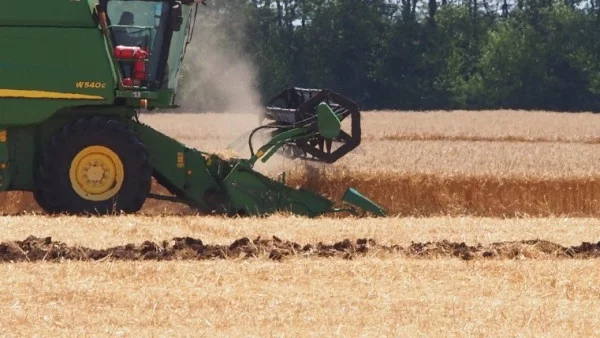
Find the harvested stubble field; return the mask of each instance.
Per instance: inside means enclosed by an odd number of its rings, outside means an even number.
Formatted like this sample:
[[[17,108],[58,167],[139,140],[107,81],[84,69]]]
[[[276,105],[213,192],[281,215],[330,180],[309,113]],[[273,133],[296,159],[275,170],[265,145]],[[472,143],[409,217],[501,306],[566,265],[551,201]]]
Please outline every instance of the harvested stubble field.
[[[431,336],[600,336],[600,220],[591,217],[600,215],[599,155],[600,115],[499,111],[493,112],[433,112],[425,113],[367,112],[363,118],[363,145],[333,166],[305,166],[300,162],[277,158],[258,169],[269,174],[291,169],[290,185],[308,187],[338,200],[346,186],[354,186],[386,207],[394,217],[376,219],[334,218],[307,219],[282,214],[266,218],[195,217],[189,209],[164,202],[148,201],[141,216],[79,217],[28,215],[2,217],[0,244],[0,270],[4,277],[0,295],[0,336],[44,335],[168,336],[397,336],[401,334]],[[144,121],[189,145],[206,151],[220,151],[257,121],[254,116],[239,114],[144,115]],[[39,212],[28,194],[5,194],[4,213]]]
[[[0,248],[0,271],[5,278],[0,288],[0,333],[4,336],[58,335],[147,336],[165,335],[174,336],[396,336],[400,335],[449,336],[561,335],[592,336],[600,334],[600,296],[598,258],[600,246],[581,242],[600,239],[600,221],[592,219],[531,218],[510,220],[475,218],[308,219],[280,215],[262,219],[226,219],[218,217],[130,216],[100,218],[29,216],[7,216],[2,220],[3,232]]]

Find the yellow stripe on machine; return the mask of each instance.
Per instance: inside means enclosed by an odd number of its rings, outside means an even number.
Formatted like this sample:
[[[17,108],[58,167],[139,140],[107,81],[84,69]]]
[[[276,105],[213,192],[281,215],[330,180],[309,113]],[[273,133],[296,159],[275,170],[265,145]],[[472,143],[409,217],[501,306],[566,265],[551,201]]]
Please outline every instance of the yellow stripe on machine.
[[[48,91],[30,90],[0,89],[0,98],[20,98],[43,99],[72,99],[95,100],[104,100],[104,97],[95,95],[89,95],[73,93],[55,92]]]

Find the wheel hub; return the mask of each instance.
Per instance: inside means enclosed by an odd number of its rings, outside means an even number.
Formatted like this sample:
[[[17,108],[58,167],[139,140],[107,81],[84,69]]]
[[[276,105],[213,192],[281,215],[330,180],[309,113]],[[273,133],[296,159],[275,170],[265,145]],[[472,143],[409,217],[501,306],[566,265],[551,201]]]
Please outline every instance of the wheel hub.
[[[104,178],[105,174],[105,169],[103,166],[99,166],[96,164],[92,164],[92,166],[88,169],[87,174],[87,176],[92,182],[97,183],[101,181]]]
[[[111,198],[115,196],[121,188],[124,178],[124,172],[122,162],[118,155],[108,148],[101,146],[91,146],[84,149],[77,154],[71,163],[70,176],[71,183],[76,193],[83,198],[92,201],[103,201]]]

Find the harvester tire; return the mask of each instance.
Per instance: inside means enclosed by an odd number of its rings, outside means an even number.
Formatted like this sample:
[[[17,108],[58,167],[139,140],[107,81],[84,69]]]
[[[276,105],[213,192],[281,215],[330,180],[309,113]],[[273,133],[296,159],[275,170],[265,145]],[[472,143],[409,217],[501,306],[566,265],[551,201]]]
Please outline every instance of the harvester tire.
[[[134,213],[140,210],[145,201],[151,186],[152,169],[147,149],[134,132],[129,129],[124,123],[104,117],[92,117],[77,120],[60,128],[52,137],[45,147],[39,161],[39,170],[36,176],[36,185],[34,196],[39,205],[48,213],[85,214],[96,214],[101,215],[119,213]]]
[[[52,214],[59,213],[60,211],[55,209],[55,208],[52,204],[47,202],[44,196],[42,196],[39,189],[35,189],[33,192],[33,196],[38,205],[46,212]]]

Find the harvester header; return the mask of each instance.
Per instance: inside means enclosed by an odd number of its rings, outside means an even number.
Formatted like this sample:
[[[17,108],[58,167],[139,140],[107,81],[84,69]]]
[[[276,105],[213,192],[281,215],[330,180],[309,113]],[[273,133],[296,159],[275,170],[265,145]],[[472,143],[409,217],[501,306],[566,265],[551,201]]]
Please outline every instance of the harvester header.
[[[306,190],[289,187],[282,181],[272,179],[254,170],[255,161],[266,161],[276,153],[295,159],[333,163],[360,145],[360,110],[354,102],[332,91],[296,88],[286,89],[268,101],[259,125],[249,136],[250,158],[223,159],[215,155],[188,147],[138,121],[139,114],[146,110],[176,107],[175,99],[179,84],[179,74],[187,45],[191,42],[200,1],[184,0],[98,0],[64,1],[31,0],[6,3],[0,13],[0,39],[4,44],[0,54],[0,191],[20,190],[33,191],[36,201],[49,213],[99,214],[139,211],[148,197],[185,203],[204,213],[221,213],[229,215],[262,215],[283,211],[312,217],[332,212],[369,213],[380,216],[385,214],[381,208],[354,189],[349,188],[338,206],[327,198]],[[150,192],[152,177],[171,192],[172,196],[157,195]],[[268,141],[258,145],[253,137],[258,130],[269,130]]]
[[[360,112],[357,104],[338,94],[328,90],[290,88],[283,91],[268,101],[264,116],[265,120],[270,121],[266,126],[257,128],[275,128],[273,135],[279,134],[283,130],[292,129],[302,126],[316,132],[303,138],[289,140],[282,145],[284,149],[283,154],[291,158],[300,158],[328,163],[333,163],[360,145],[361,136]],[[340,122],[349,119],[350,130],[346,131],[341,129]]]

